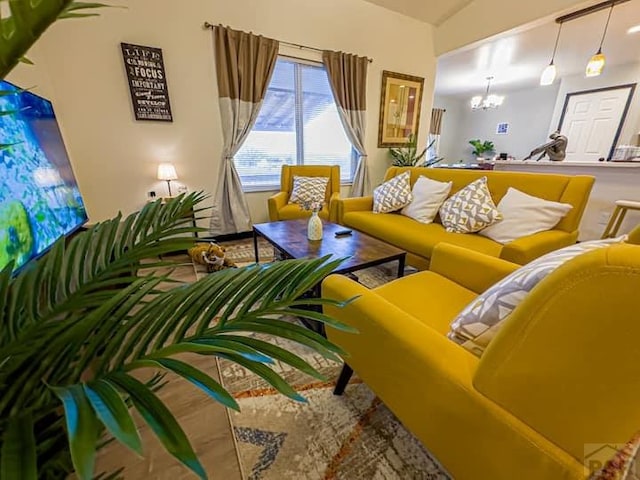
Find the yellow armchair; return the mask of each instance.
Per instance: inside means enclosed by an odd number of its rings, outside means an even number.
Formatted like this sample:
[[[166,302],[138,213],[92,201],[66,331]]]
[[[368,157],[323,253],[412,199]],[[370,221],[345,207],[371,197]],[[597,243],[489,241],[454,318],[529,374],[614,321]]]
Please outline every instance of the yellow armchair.
[[[288,203],[291,192],[293,188],[293,176],[320,177],[328,177],[329,181],[325,197],[325,205],[318,215],[323,219],[334,222],[337,222],[337,201],[340,197],[340,166],[295,166],[283,165],[281,175],[281,191],[268,199],[268,206],[270,221],[292,220],[293,219],[309,217],[311,213],[302,209],[299,205]]]
[[[344,308],[326,307],[325,312],[360,331],[354,335],[327,327],[328,338],[348,352],[347,363],[457,480],[491,479],[496,480],[584,479],[587,475],[583,461],[585,443],[625,443],[640,427],[640,361],[640,323],[637,316],[640,309],[640,245],[622,244],[593,251],[565,264],[538,285],[508,319],[480,359],[446,337],[451,322],[478,294],[519,267],[512,262],[442,243],[435,248],[430,269],[371,290],[343,276],[329,276],[323,283],[323,297],[343,300],[360,296]],[[350,370],[346,367],[336,393],[344,388]],[[640,242],[640,227],[629,238]]]

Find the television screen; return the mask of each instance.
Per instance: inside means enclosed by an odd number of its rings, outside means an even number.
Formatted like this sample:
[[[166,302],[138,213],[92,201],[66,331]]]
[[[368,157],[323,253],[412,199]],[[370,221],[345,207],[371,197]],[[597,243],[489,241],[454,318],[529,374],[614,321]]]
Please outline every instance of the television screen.
[[[59,238],[76,230],[87,221],[85,207],[72,169],[51,102],[30,92],[22,90],[7,82],[0,81],[0,269],[6,267],[11,261],[15,262],[14,271],[44,252]]]

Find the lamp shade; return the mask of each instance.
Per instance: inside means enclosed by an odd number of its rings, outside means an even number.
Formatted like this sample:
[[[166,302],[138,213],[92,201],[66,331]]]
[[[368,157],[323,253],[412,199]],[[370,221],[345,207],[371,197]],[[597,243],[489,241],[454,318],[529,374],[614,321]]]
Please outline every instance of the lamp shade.
[[[586,77],[594,77],[599,75],[603,72],[606,60],[604,54],[599,50],[590,60],[586,68]]]
[[[175,167],[172,163],[162,163],[158,165],[157,178],[160,180],[170,181],[171,180],[177,180],[178,178],[177,173]]]
[[[555,80],[557,73],[556,66],[551,62],[544,70],[541,76],[540,81],[540,86],[548,86],[553,84]]]

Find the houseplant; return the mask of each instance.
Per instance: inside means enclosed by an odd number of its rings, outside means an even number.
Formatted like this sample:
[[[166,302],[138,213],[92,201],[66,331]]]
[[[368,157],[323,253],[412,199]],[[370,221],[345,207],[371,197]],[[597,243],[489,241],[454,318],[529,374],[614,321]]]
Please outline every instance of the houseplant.
[[[163,206],[160,201],[148,204],[138,213],[97,224],[67,242],[61,238],[47,254],[14,275],[10,263],[0,273],[0,478],[26,480],[67,478],[72,471],[79,479],[93,479],[95,454],[103,432],[138,453],[143,449],[130,412],[137,411],[167,450],[201,479],[207,476],[179,423],[154,392],[162,387],[167,372],[188,381],[228,408],[238,408],[236,401],[214,379],[175,356],[188,353],[226,358],[252,371],[285,395],[296,400],[304,399],[268,366],[276,359],[317,378],[322,376],[301,358],[281,348],[246,334],[259,333],[290,340],[310,347],[333,361],[344,352],[314,332],[278,319],[282,315],[294,315],[319,321],[343,329],[349,328],[320,313],[300,308],[305,305],[342,304],[324,299],[297,300],[340,263],[326,259],[294,261],[223,271],[194,283],[167,290],[172,262],[161,260],[165,254],[189,248],[195,239],[187,234],[200,230],[191,225],[190,214],[202,215],[203,194],[182,195]],[[3,78],[55,19],[91,16],[84,10],[104,5],[56,0],[40,1],[9,0],[12,16],[0,20],[0,70]],[[119,472],[99,474],[101,480],[116,478]],[[152,376],[140,376],[143,369],[156,371]]]
[[[473,148],[472,154],[477,158],[481,158],[484,159],[483,154],[491,152],[495,150],[494,142],[488,141],[482,141],[478,139],[474,139],[469,141],[469,143]]]

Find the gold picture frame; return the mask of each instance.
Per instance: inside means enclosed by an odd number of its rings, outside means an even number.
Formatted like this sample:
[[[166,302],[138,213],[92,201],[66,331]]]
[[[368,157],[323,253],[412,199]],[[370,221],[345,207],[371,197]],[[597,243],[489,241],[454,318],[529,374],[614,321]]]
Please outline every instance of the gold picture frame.
[[[382,77],[382,85],[379,124],[378,147],[401,147],[407,145],[409,135],[417,135],[419,129],[424,82],[424,78],[392,72],[384,70]]]

